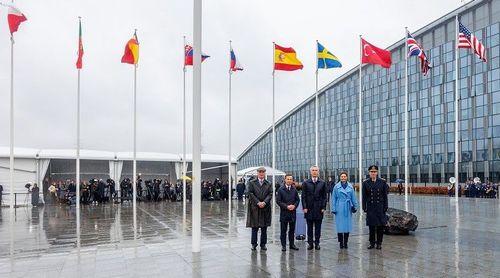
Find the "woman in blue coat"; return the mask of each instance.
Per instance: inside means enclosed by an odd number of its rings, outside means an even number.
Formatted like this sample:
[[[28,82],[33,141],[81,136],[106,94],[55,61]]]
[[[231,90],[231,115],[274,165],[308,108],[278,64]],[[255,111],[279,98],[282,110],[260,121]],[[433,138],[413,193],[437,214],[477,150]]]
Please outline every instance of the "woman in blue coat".
[[[335,216],[336,229],[338,234],[338,240],[340,244],[340,249],[348,249],[347,245],[349,234],[352,229],[352,214],[356,212],[358,208],[358,204],[356,199],[353,186],[347,180],[348,177],[347,172],[342,171],[340,174],[340,181],[334,187],[332,191],[331,202],[331,211]]]

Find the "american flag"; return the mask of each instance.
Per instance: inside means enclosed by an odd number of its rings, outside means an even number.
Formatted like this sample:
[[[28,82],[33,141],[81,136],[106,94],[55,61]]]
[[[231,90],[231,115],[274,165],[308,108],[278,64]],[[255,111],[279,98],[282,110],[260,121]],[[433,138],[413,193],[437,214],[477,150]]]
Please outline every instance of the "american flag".
[[[486,62],[486,49],[484,45],[479,41],[477,37],[473,34],[463,25],[459,22],[459,35],[457,48],[472,48],[478,57],[485,62]]]
[[[423,49],[411,35],[408,31],[407,36],[408,54],[408,57],[412,56],[416,56],[420,59],[421,67],[421,71],[424,75],[425,76],[428,72],[431,67],[430,62],[427,58]]]

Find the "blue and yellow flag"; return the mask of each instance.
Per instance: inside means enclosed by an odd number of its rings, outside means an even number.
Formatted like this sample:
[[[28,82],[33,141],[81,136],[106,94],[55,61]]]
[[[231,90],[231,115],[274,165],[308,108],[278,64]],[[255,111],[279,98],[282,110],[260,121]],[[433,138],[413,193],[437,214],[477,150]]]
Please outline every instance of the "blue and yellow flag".
[[[338,68],[342,67],[342,65],[337,57],[331,53],[322,45],[318,42],[317,43],[317,53],[318,61],[317,68],[320,69]]]

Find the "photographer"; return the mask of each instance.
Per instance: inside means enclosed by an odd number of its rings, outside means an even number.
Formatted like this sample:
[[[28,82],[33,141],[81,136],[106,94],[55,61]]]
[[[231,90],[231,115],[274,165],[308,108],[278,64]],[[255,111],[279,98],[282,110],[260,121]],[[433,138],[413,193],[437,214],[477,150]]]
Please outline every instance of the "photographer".
[[[153,198],[155,202],[159,201],[160,194],[160,190],[161,180],[159,179],[154,179],[153,182]]]
[[[39,189],[36,183],[34,183],[30,191],[30,184],[26,184],[25,187],[28,188],[29,192],[31,192],[31,202],[33,207],[37,207],[39,202]]]
[[[90,181],[89,179],[90,194],[92,198],[92,204],[97,204],[100,199],[99,198],[98,184],[98,180],[96,179],[91,179]]]
[[[81,198],[82,198],[81,202],[84,204],[89,204],[90,202],[90,188],[88,183],[87,182],[83,182],[82,184],[81,182]]]
[[[51,204],[56,204],[57,200],[57,189],[55,183],[52,183],[48,189],[49,193],[49,199]]]
[[[109,201],[111,202],[115,197],[115,181],[111,179],[107,179],[107,184],[109,195]]]

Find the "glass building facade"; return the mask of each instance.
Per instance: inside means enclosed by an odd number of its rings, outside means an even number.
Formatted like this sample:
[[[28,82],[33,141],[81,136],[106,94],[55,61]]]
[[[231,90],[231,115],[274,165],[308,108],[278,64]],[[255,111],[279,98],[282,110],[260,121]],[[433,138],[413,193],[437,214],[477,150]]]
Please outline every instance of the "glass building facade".
[[[435,21],[412,34],[423,47],[432,64],[432,68],[426,77],[421,74],[419,61],[414,57],[409,59],[408,73],[409,95],[409,167],[410,181],[417,183],[444,183],[454,174],[455,140],[455,15],[459,13],[459,20],[476,35],[487,48],[487,63],[482,62],[470,49],[459,49],[459,160],[460,182],[472,176],[496,182],[500,180],[500,0],[484,0],[469,3]],[[398,178],[404,179],[405,73],[405,41],[401,40],[390,47],[393,62],[389,70],[369,64],[362,67],[363,120],[363,169],[374,163],[379,166],[381,176],[393,182]],[[359,79],[358,68],[354,68],[334,81],[319,93],[319,163],[323,177],[337,175],[340,170],[347,170],[353,182],[358,175],[358,111]],[[310,166],[314,164],[315,134],[314,130],[315,110],[313,95],[278,121],[276,125],[276,168],[291,173],[298,179],[307,178]],[[269,128],[239,156],[239,169],[260,165],[272,165],[272,134]]]

